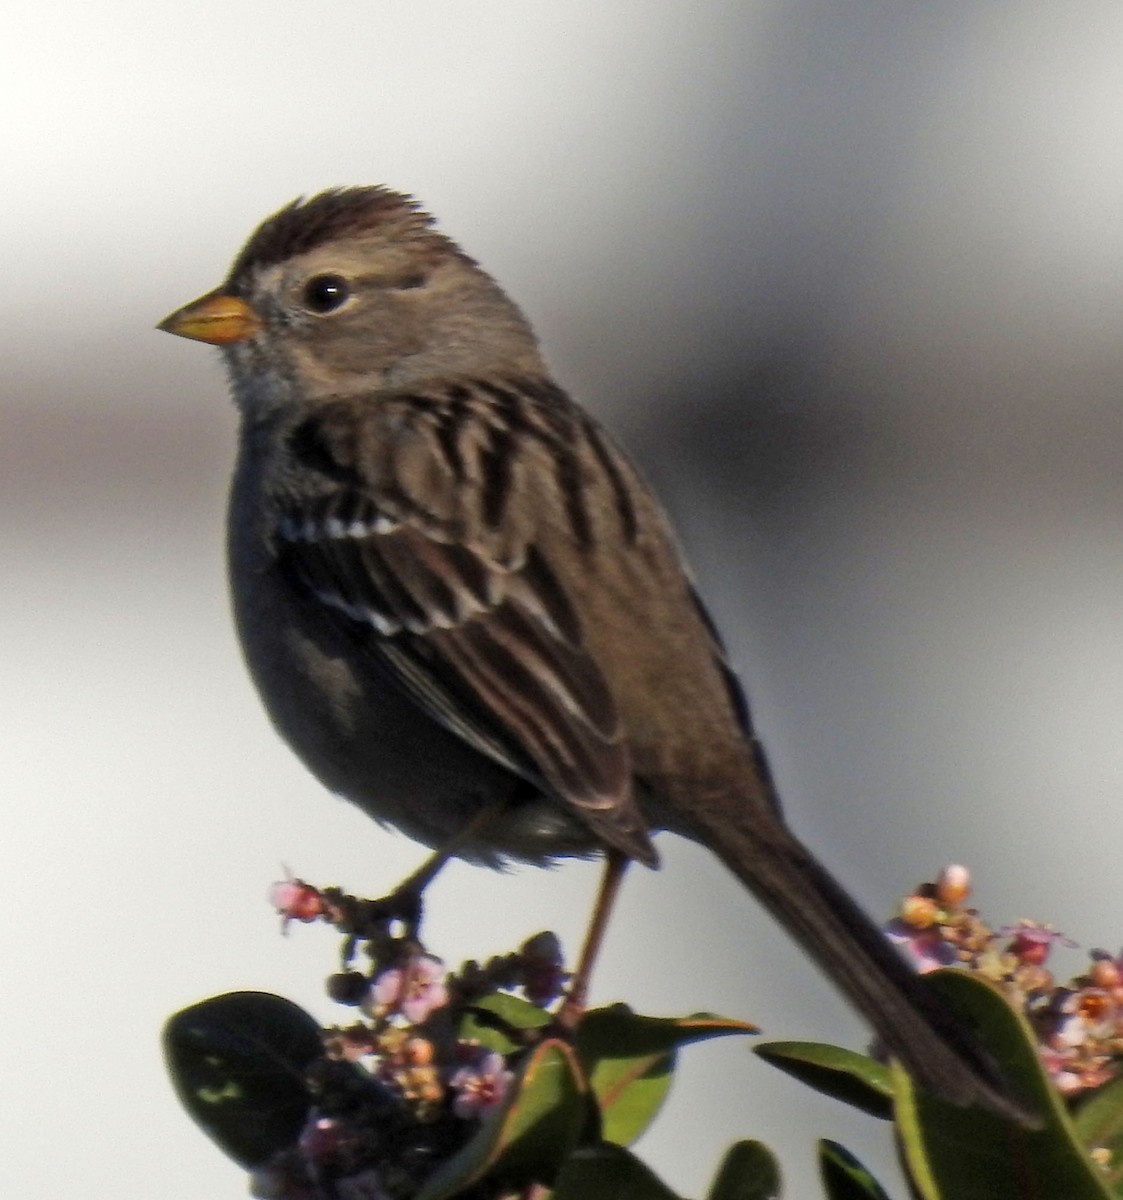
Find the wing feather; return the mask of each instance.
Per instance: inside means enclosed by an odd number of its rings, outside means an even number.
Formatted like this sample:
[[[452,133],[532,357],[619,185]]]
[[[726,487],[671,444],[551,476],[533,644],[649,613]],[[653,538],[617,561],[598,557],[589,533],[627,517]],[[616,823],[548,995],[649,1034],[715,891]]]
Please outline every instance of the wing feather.
[[[473,488],[473,462],[464,447],[495,445],[495,439],[470,428],[457,443],[462,451],[451,455],[447,413],[427,426],[423,407],[409,431],[408,454],[394,455],[393,446],[361,463],[341,452],[353,446],[383,446],[386,430],[341,428],[345,422],[377,422],[369,409],[331,412],[323,436],[305,423],[293,445],[311,449],[317,465],[327,463],[314,498],[290,502],[276,528],[279,557],[293,585],[329,607],[371,653],[379,656],[416,704],[477,749],[577,807],[606,840],[649,862],[655,860],[633,797],[629,751],[611,689],[582,639],[579,617],[536,538],[518,471],[506,463],[503,481],[506,507],[521,514],[498,532],[489,527],[495,504],[477,477],[478,506],[451,492]],[[394,466],[400,461],[419,462],[418,437],[428,434],[435,443],[423,466],[425,496],[414,503],[409,483]],[[457,400],[459,422],[480,420],[480,409]],[[556,473],[572,481],[579,468],[570,462]],[[399,413],[394,431],[401,438],[404,424]],[[551,453],[561,442],[551,427]],[[512,523],[522,534],[512,542]]]

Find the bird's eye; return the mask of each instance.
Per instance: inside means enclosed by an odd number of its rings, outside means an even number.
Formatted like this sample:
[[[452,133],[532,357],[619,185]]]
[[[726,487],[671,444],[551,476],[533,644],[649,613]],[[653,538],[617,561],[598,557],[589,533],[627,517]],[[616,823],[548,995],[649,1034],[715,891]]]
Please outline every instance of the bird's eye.
[[[303,302],[309,310],[318,314],[327,314],[340,308],[351,296],[350,288],[346,280],[336,274],[326,274],[313,277],[305,284],[302,295]]]

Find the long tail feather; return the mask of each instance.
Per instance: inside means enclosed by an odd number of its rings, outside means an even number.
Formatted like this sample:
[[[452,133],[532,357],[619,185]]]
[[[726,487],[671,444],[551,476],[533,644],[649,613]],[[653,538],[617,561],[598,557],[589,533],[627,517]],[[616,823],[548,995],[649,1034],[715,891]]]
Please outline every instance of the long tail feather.
[[[919,1085],[961,1106],[978,1105],[1032,1127],[1041,1119],[1015,1091],[980,1044],[907,963],[851,897],[784,824],[776,807],[765,811],[756,803],[739,810],[736,819],[730,820],[727,806],[693,813],[699,837],[791,933],[875,1029],[888,1050],[902,1062]]]

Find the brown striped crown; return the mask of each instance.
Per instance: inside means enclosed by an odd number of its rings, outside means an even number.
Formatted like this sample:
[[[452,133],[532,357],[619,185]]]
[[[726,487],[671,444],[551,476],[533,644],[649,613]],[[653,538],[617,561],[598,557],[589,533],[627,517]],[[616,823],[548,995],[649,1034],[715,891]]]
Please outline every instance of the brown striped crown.
[[[276,264],[338,239],[380,232],[393,241],[411,241],[463,255],[451,240],[433,230],[434,220],[412,197],[381,186],[333,188],[308,198],[297,198],[264,221],[253,234],[233,264],[230,274],[232,280],[255,268]]]

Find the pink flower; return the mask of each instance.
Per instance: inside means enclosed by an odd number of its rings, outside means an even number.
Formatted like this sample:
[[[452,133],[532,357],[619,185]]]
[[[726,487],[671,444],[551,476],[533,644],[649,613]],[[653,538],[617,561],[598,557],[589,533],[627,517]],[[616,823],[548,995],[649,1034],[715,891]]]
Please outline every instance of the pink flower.
[[[1034,965],[1044,965],[1053,946],[1058,944],[1073,948],[1077,944],[1056,930],[1024,920],[1018,926],[1006,927],[999,931],[1002,936],[1013,937],[1007,951],[1013,954],[1023,963]]]
[[[324,902],[319,890],[298,879],[291,878],[273,884],[269,892],[269,901],[282,917],[284,926],[292,919],[307,923],[314,921],[324,913]]]
[[[1123,982],[1123,975],[1120,960],[1114,958],[1105,951],[1099,950],[1091,951],[1092,965],[1088,973],[1094,986],[1116,990]]]
[[[373,1014],[381,1015],[397,1010],[412,1026],[424,1022],[432,1012],[446,1005],[450,998],[444,982],[445,974],[443,963],[430,955],[418,955],[407,962],[405,968],[390,968],[380,973],[375,979],[368,995],[366,1005]]]
[[[282,1151],[272,1160],[252,1169],[249,1178],[249,1194],[257,1200],[320,1200],[323,1194],[308,1174],[305,1163],[298,1151]]]
[[[1074,1095],[1083,1090],[1083,1084],[1078,1070],[1072,1069],[1075,1062],[1075,1051],[1069,1047],[1055,1048],[1044,1046],[1039,1048],[1039,1056],[1054,1085],[1065,1095]]]
[[[941,937],[938,928],[918,929],[901,918],[897,918],[886,925],[884,931],[890,941],[904,949],[920,974],[954,964],[957,960],[955,948]]]
[[[1111,992],[1105,989],[1093,987],[1085,987],[1075,992],[1066,999],[1062,1006],[1062,1011],[1072,1014],[1069,1020],[1077,1019],[1090,1037],[1100,1040],[1112,1037],[1116,1029],[1118,1006]]]
[[[460,1068],[449,1081],[450,1088],[458,1093],[452,1106],[454,1114],[465,1119],[482,1119],[499,1106],[508,1091],[513,1075],[506,1067],[505,1059],[497,1052],[487,1052],[477,1065]]]
[[[333,1187],[334,1193],[340,1200],[391,1200],[390,1193],[385,1190],[379,1171],[374,1167],[368,1167],[355,1174],[340,1177],[334,1181]]]
[[[299,1139],[299,1148],[308,1159],[316,1163],[333,1160],[347,1144],[349,1138],[340,1121],[334,1118],[313,1114],[302,1129]]]

